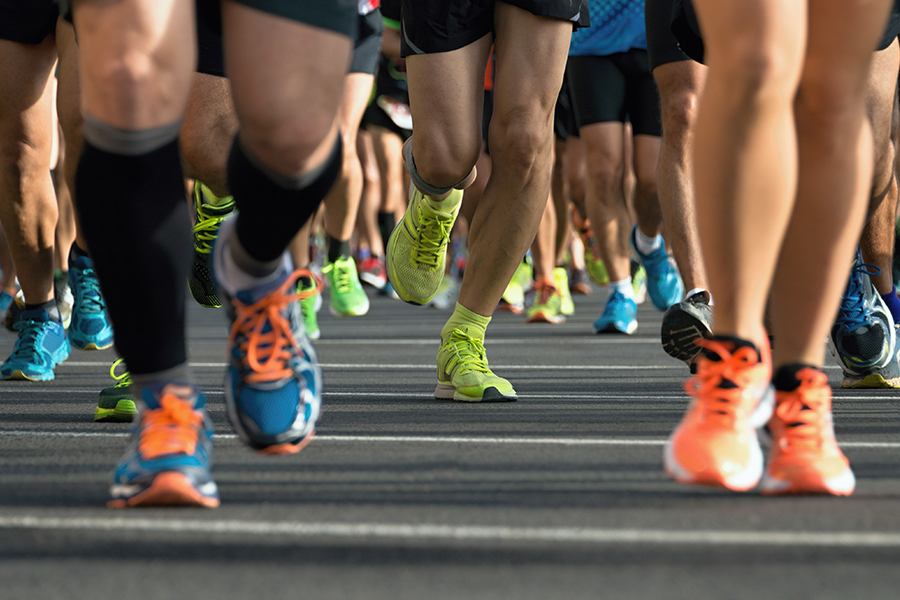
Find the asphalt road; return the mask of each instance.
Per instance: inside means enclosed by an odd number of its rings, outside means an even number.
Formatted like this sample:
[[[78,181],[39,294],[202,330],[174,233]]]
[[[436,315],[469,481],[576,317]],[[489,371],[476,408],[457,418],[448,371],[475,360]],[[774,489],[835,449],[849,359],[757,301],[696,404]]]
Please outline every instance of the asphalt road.
[[[231,434],[222,402],[225,326],[223,314],[190,305],[190,359],[200,383],[208,389],[217,435],[213,472],[220,486],[222,506],[216,510],[180,509],[109,510],[104,507],[110,471],[125,445],[127,425],[92,422],[97,390],[108,385],[112,351],[74,352],[50,383],[0,382],[0,599],[219,598],[447,599],[452,598],[686,598],[897,599],[900,588],[900,407],[897,392],[836,390],[834,405],[837,435],[859,478],[856,494],[846,499],[815,497],[772,498],[675,485],[661,472],[661,446],[685,408],[685,367],[662,352],[657,335],[661,316],[648,302],[639,308],[639,331],[632,337],[595,336],[591,324],[602,309],[600,292],[576,299],[577,313],[564,325],[527,325],[519,315],[499,314],[489,329],[487,346],[493,370],[513,381],[521,399],[517,403],[474,405],[434,400],[434,361],[439,331],[448,313],[414,307],[373,294],[368,316],[341,320],[320,312],[323,339],[317,344],[325,374],[324,414],[314,441],[297,456],[272,458],[253,454]],[[0,330],[0,352],[7,356],[15,338]],[[839,370],[828,369],[833,386],[839,383]]]

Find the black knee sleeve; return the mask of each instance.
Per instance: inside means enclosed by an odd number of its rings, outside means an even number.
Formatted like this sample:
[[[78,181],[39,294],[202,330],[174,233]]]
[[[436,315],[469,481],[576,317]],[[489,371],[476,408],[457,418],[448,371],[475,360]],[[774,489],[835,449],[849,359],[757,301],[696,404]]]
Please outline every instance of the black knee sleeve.
[[[176,139],[148,153],[126,156],[101,150],[86,140],[76,175],[77,208],[83,231],[88,243],[115,332],[116,348],[134,374],[159,372],[186,363],[185,318],[186,281],[191,260],[190,221]]]
[[[317,209],[339,175],[342,164],[342,144],[339,136],[329,157],[324,164],[313,172],[290,182],[285,178],[278,182],[248,158],[237,136],[229,154],[228,167],[229,187],[234,197],[238,212],[236,232],[241,245],[251,257],[262,262],[272,261],[281,256],[288,244]]]

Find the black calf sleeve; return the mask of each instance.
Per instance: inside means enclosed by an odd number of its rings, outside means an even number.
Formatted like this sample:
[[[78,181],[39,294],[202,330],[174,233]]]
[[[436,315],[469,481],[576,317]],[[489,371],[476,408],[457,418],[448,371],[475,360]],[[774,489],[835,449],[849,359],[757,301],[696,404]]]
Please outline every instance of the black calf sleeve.
[[[190,221],[176,139],[147,153],[127,156],[103,151],[86,140],[76,175],[77,209],[114,328],[116,347],[133,374],[155,373],[186,363],[185,318],[186,283],[191,261]]]
[[[342,163],[342,145],[339,137],[328,159],[317,171],[292,182],[285,180],[277,182],[247,157],[237,136],[229,154],[228,169],[229,188],[234,196],[238,214],[235,226],[239,242],[251,257],[261,262],[270,262],[281,256],[288,244],[317,209],[339,175]]]

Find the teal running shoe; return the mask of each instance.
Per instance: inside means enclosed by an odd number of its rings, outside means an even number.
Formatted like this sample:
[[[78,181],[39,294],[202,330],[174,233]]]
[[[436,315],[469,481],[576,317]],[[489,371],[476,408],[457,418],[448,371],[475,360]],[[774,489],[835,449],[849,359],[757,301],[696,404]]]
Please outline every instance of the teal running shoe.
[[[120,364],[124,364],[123,359],[117,359],[110,368],[110,376],[116,381],[116,385],[102,389],[99,394],[97,407],[95,411],[94,420],[98,422],[132,422],[137,413],[136,405],[130,390],[131,381],[129,372],[127,370],[119,376],[115,374],[116,369]]]
[[[70,258],[69,273],[69,285],[74,295],[74,302],[72,308],[72,318],[68,330],[69,339],[73,348],[85,350],[97,350],[109,348],[113,345],[113,329],[107,313],[105,302],[102,296],[92,259],[86,256]]]
[[[635,234],[637,226],[632,227],[630,238],[631,246],[646,271],[647,277],[647,291],[654,306],[660,311],[664,311],[673,305],[681,301],[684,291],[683,283],[677,269],[667,253],[664,242],[657,250],[648,255],[643,255],[637,248],[635,241]]]
[[[131,441],[114,471],[108,507],[115,508],[158,506],[189,506],[215,508],[219,505],[218,488],[210,473],[213,427],[205,409],[206,397],[196,386],[172,383],[143,389],[141,399],[146,407],[131,430]]]
[[[367,313],[370,307],[370,302],[360,282],[355,263],[352,257],[342,256],[332,263],[326,263],[321,271],[327,279],[330,287],[330,310],[331,314],[338,317],[353,316],[361,316]]]
[[[20,320],[14,325],[18,335],[13,352],[0,367],[0,378],[8,380],[48,381],[55,378],[54,368],[69,356],[70,346],[62,324],[52,319],[47,311],[41,308],[22,311]]]
[[[602,314],[594,323],[595,333],[621,333],[630,335],[636,331],[638,324],[636,318],[637,306],[633,299],[628,298],[615,289],[610,295]]]

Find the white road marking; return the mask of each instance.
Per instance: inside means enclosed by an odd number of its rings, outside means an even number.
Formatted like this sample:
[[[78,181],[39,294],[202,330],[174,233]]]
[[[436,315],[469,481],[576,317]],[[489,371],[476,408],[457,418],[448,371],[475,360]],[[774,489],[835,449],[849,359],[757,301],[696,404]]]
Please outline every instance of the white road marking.
[[[246,521],[207,519],[159,519],[139,518],[131,515],[127,518],[107,516],[100,518],[21,516],[0,516],[0,529],[79,530],[95,532],[123,532],[224,534],[264,536],[283,538],[345,538],[396,539],[415,541],[476,542],[522,542],[579,543],[603,545],[634,544],[716,546],[890,548],[900,547],[900,533],[839,531],[833,532],[799,531],[679,530],[624,528],[556,527],[535,527],[357,522]]]
[[[573,446],[663,446],[667,440],[660,438],[586,438],[512,437],[444,436],[340,435],[318,434],[312,439],[313,443],[331,442],[340,443],[386,443],[457,444]],[[0,429],[0,437],[63,437],[80,438],[127,437],[129,433],[112,431],[102,432],[67,431],[39,431]],[[840,441],[840,447],[845,448],[896,449],[900,448],[900,442],[878,442]],[[216,439],[238,439],[234,433],[215,432]]]

